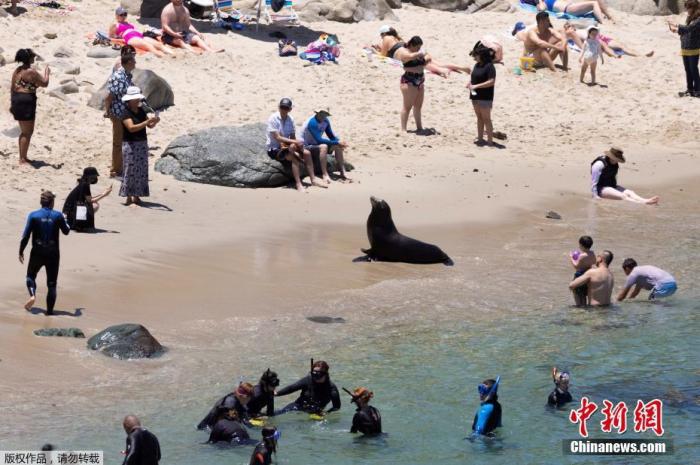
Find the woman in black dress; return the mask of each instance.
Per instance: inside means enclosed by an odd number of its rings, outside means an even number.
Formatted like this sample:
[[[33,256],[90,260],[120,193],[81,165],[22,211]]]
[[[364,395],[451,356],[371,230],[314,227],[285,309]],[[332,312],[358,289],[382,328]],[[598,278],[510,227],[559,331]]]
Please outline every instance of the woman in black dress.
[[[491,117],[491,113],[494,97],[494,92],[496,77],[496,70],[493,63],[493,58],[494,52],[489,48],[479,43],[469,54],[475,59],[476,63],[471,71],[471,79],[467,86],[470,90],[470,97],[477,120],[477,138],[474,142],[480,146],[485,145],[494,146],[493,139],[493,127]],[[488,139],[484,142],[484,130]]]

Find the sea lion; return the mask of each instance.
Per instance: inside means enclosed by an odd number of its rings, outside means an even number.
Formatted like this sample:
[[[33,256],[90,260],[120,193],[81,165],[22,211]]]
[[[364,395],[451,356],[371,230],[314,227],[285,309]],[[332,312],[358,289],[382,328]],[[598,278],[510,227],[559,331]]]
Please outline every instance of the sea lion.
[[[371,197],[372,210],[367,221],[367,232],[370,245],[370,249],[360,249],[367,255],[356,260],[400,262],[419,264],[426,264],[441,263],[450,266],[454,263],[439,247],[410,238],[399,233],[393,222],[389,205],[383,200]]]

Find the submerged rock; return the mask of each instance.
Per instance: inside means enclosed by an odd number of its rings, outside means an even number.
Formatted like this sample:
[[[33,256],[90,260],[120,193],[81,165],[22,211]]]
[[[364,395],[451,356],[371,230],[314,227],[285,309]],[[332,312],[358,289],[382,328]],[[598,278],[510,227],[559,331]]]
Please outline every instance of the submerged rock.
[[[78,328],[46,328],[34,330],[34,334],[38,336],[48,336],[65,337],[82,338],[86,338],[82,330]]]
[[[340,323],[344,323],[347,321],[341,317],[319,316],[311,316],[306,318],[308,320],[316,323],[323,324]]]
[[[151,334],[144,326],[137,324],[122,324],[109,327],[97,334],[93,336],[86,342],[89,349],[101,351],[104,354],[115,358],[122,359],[150,358],[161,354],[165,349]]]
[[[135,69],[132,74],[134,84],[139,87],[147,102],[154,110],[161,110],[174,105],[174,94],[170,85],[166,81],[151,70],[139,69]],[[104,101],[108,93],[107,86],[108,82],[105,82],[93,95],[88,102],[88,106],[98,110],[104,110]]]
[[[216,127],[177,137],[167,147],[155,165],[156,170],[167,175],[173,175],[177,180],[234,187],[274,187],[289,184],[293,179],[291,167],[272,159],[267,155],[265,145],[266,124],[251,124],[238,127]],[[338,171],[337,161],[331,154],[328,158],[328,172]],[[352,165],[346,163],[346,170],[352,170]],[[317,159],[314,163],[318,170],[319,163]]]
[[[548,211],[546,214],[546,218],[551,219],[560,220],[562,219],[561,215],[554,211]]]

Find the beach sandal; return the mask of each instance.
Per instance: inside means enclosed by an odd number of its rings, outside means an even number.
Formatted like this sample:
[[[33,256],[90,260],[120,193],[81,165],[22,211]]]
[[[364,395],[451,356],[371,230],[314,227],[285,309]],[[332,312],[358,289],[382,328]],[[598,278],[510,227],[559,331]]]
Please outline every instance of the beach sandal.
[[[494,131],[493,133],[493,137],[499,140],[507,140],[507,135],[504,133],[500,131]]]

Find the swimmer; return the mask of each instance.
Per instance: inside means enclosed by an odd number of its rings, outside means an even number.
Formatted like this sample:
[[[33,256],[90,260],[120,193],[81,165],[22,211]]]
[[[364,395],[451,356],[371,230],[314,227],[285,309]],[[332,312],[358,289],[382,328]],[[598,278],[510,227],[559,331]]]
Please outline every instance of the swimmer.
[[[593,242],[592,238],[589,236],[581,236],[579,239],[579,250],[573,251],[570,255],[571,264],[575,270],[574,279],[575,279],[581,276],[593,266],[596,264],[596,258],[595,254],[591,249]],[[573,293],[575,301],[575,305],[578,307],[586,306],[588,304],[587,299],[588,289],[586,285],[583,285],[574,289]]]
[[[342,389],[352,397],[352,402],[358,406],[354,415],[350,432],[355,433],[359,432],[366,436],[372,436],[382,434],[381,416],[378,410],[374,407],[369,405],[369,401],[373,398],[373,392],[364,387],[357,387],[353,393],[344,388]]]
[[[272,462],[272,453],[276,454],[276,450],[277,442],[280,437],[280,432],[275,427],[267,426],[262,429],[262,442],[258,443],[255,448],[248,465],[270,465]]]
[[[569,391],[570,377],[569,372],[563,371],[558,371],[557,367],[553,367],[552,374],[553,380],[556,388],[548,395],[548,405],[553,406],[560,407],[573,400]]]
[[[19,247],[19,263],[24,264],[24,252],[31,236],[32,242],[32,247],[26,273],[26,285],[29,292],[29,297],[24,306],[27,311],[31,311],[36,299],[36,279],[38,273],[43,266],[46,271],[48,290],[46,300],[46,315],[52,315],[57,296],[57,280],[59,272],[60,255],[59,244],[59,231],[65,235],[69,235],[70,229],[64,217],[60,212],[53,210],[55,195],[49,191],[42,191],[40,198],[40,203],[42,208],[31,213],[28,217]]]
[[[341,403],[340,398],[336,385],[331,382],[329,374],[329,365],[324,361],[318,361],[314,362],[312,358],[311,365],[311,370],[309,374],[295,383],[289,385],[278,391],[275,391],[275,396],[284,396],[301,390],[301,392],[297,400],[289,404],[275,414],[286,413],[292,411],[302,411],[313,414],[320,414],[329,402],[332,402],[332,408],[327,411],[328,413],[341,409]]]
[[[628,298],[635,298],[640,292],[643,289],[651,291],[648,297],[649,301],[659,298],[669,297],[675,293],[677,289],[677,284],[675,278],[668,272],[657,267],[649,265],[638,266],[636,261],[632,258],[628,258],[623,263],[622,268],[627,277],[624,289],[618,295],[617,300],[621,302],[627,298],[628,294],[633,286],[634,289]]]
[[[582,275],[571,282],[569,288],[573,291],[582,286],[587,286],[587,297],[588,305],[595,306],[605,306],[610,305],[614,286],[614,277],[608,268],[614,257],[612,251],[606,250],[596,257],[596,266],[591,268]]]
[[[212,428],[208,441],[211,444],[219,442],[224,442],[238,444],[249,442],[250,438],[238,415],[237,411],[233,408],[228,409],[224,407],[220,409],[220,417]]]
[[[125,456],[123,465],[157,465],[161,457],[161,453],[158,439],[153,433],[142,427],[140,420],[135,415],[129,415],[124,418],[123,427],[127,434]]]
[[[279,379],[276,373],[268,368],[262,375],[258,384],[254,387],[251,399],[247,405],[248,415],[253,418],[263,415],[262,409],[265,408],[264,416],[274,416],[274,392],[280,383]]]
[[[497,427],[501,427],[502,408],[499,402],[497,393],[500,377],[495,380],[491,379],[487,379],[478,385],[478,390],[481,404],[479,409],[475,415],[472,426],[473,436],[479,435],[494,436],[494,431]]]
[[[197,425],[197,429],[201,430],[213,427],[220,414],[221,409],[227,410],[232,409],[236,411],[240,420],[247,423],[249,418],[247,407],[253,394],[254,388],[251,383],[241,382],[233,391],[220,399],[216,403],[204,419]]]

